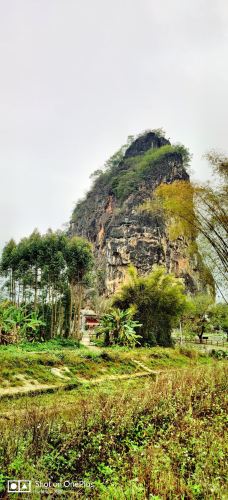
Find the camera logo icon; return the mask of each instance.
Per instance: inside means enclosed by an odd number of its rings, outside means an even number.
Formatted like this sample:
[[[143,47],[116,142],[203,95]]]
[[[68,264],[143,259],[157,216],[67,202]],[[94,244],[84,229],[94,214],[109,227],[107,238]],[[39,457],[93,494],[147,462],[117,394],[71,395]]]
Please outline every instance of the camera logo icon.
[[[31,481],[29,480],[9,480],[7,484],[7,491],[10,493],[30,493],[31,491]]]

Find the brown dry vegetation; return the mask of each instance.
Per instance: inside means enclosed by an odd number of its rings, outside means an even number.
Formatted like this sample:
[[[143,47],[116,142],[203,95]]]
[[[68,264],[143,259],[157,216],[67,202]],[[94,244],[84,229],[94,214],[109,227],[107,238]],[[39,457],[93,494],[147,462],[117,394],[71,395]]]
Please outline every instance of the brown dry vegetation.
[[[165,372],[154,382],[150,380],[131,381],[118,384],[110,383],[95,389],[86,389],[70,394],[51,395],[45,413],[43,406],[48,400],[41,396],[36,407],[36,400],[26,402],[25,406],[6,419],[2,419],[2,436],[0,469],[4,477],[24,477],[37,481],[58,481],[82,479],[93,484],[92,487],[78,488],[61,492],[61,498],[95,498],[119,500],[162,499],[225,499],[227,490],[226,479],[226,458],[227,446],[225,440],[225,433],[227,421],[226,407],[227,369],[224,362],[220,361],[207,366],[194,366],[175,371]],[[40,498],[40,494],[33,484],[33,498]],[[49,498],[55,498],[54,490],[49,488]]]

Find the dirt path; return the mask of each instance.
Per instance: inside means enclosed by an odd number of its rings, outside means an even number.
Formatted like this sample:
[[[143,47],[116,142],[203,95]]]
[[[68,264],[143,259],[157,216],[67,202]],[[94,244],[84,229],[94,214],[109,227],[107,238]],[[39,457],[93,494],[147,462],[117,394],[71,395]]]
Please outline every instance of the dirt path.
[[[65,383],[64,385],[54,385],[41,384],[37,382],[33,384],[29,382],[28,384],[27,382],[24,386],[18,387],[13,387],[1,388],[0,391],[0,400],[6,397],[10,397],[28,395],[35,395],[44,392],[49,392],[57,390],[60,388],[65,387]]]
[[[101,351],[101,349],[93,344],[90,339],[89,333],[84,331],[83,336],[80,342],[83,346],[87,347],[89,350],[96,351]]]
[[[88,383],[90,385],[95,385],[99,383],[108,382],[106,381],[125,380],[135,378],[152,376],[152,374],[155,378],[158,372],[153,371],[149,372],[144,372],[140,371],[142,372],[136,372],[132,374],[131,374],[110,375],[90,380],[82,379],[77,379],[84,384],[84,383]]]
[[[141,368],[143,368],[146,372],[151,373],[159,373],[159,371],[156,371],[152,370],[145,365],[141,362],[137,360],[132,359],[131,361],[133,362]]]
[[[30,396],[51,392],[56,392],[60,390],[71,390],[76,388],[80,385],[88,384],[92,386],[101,383],[108,381],[125,380],[135,378],[153,376],[155,379],[160,372],[161,374],[161,370],[152,370],[141,362],[134,359],[130,360],[138,367],[143,369],[130,374],[108,375],[102,377],[91,379],[87,379],[78,377],[76,382],[70,382],[68,374],[69,369],[66,366],[61,368],[51,368],[51,372],[63,381],[65,378],[65,383],[50,384],[50,385],[40,383],[36,380],[31,380],[23,379],[24,385],[19,387],[17,386],[0,388],[0,400],[4,398],[20,397],[25,395]],[[98,351],[102,352],[102,349],[93,345],[90,341],[89,334],[85,333],[81,342],[84,346],[90,350]]]
[[[156,378],[161,371],[150,370],[148,367],[146,371],[138,371],[134,373],[129,374],[109,375],[102,377],[91,379],[78,378],[77,382],[73,382],[64,384],[49,385],[39,384],[38,382],[33,384],[30,383],[25,386],[21,387],[13,387],[0,389],[0,400],[4,398],[18,397],[26,395],[29,396],[34,396],[40,394],[51,392],[56,392],[60,390],[71,390],[76,388],[80,385],[86,384],[91,386],[109,381],[124,380],[136,378],[152,376]]]
[[[58,385],[53,385],[45,386],[40,384],[33,388],[33,390],[28,391],[27,387],[19,388],[12,388],[12,391],[4,394],[5,395],[0,394],[0,401],[5,398],[8,399],[14,397],[29,396],[34,396],[47,393],[53,393],[62,390],[66,391],[79,388],[80,386],[85,385],[93,386],[110,381],[125,380],[129,380],[139,378],[143,378],[151,376],[156,380],[157,374],[161,372],[147,369],[150,371],[142,372],[136,372],[132,374],[128,374],[110,375],[90,380],[80,378],[77,383],[66,384]],[[12,411],[5,411],[0,414],[0,426],[1,424],[1,420],[10,420],[15,417],[16,414],[20,415],[28,411],[24,408],[17,409],[13,408]]]

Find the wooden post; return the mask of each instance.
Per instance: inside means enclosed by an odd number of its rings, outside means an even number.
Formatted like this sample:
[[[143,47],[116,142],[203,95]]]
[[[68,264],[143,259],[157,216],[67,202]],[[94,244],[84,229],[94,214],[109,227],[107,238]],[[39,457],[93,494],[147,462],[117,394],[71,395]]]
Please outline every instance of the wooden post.
[[[182,333],[182,329],[181,320],[179,324],[180,334],[180,343],[182,346],[183,340]]]

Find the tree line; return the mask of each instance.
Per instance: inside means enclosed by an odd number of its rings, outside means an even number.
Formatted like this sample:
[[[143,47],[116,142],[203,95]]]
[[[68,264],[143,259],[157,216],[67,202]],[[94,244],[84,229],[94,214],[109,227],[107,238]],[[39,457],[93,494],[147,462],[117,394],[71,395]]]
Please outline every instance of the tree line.
[[[93,263],[92,247],[88,241],[78,237],[69,238],[60,231],[54,232],[50,230],[42,236],[36,229],[30,236],[22,239],[18,244],[12,239],[6,244],[3,250],[0,269],[1,275],[5,280],[4,284],[10,303],[29,312],[33,311],[38,314],[45,326],[40,329],[40,335],[51,338],[58,334],[79,339],[80,333],[80,313],[84,288],[89,281]]]

